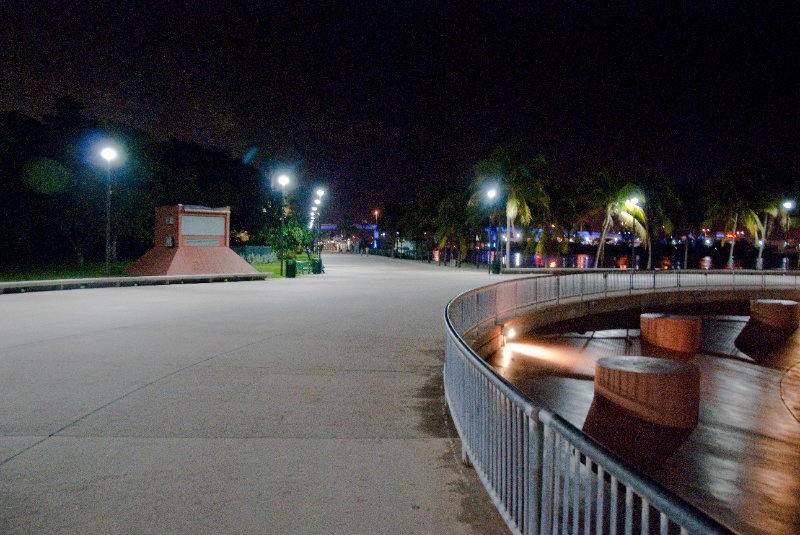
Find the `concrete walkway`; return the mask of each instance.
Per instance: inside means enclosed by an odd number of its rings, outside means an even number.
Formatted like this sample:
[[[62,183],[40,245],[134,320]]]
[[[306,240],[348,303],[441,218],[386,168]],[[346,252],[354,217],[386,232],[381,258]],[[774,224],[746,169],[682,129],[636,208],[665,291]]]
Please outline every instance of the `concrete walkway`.
[[[473,472],[459,464],[459,445],[442,403],[443,307],[459,291],[500,280],[474,268],[454,269],[374,257],[325,255],[326,275],[251,282],[76,290],[0,296],[0,534],[92,533],[238,533],[413,534],[506,533],[506,529]]]

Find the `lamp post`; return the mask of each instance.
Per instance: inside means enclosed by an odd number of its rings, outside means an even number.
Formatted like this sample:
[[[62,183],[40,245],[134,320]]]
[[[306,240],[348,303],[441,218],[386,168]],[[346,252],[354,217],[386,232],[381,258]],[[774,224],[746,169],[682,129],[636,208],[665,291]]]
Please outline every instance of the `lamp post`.
[[[491,217],[490,222],[488,241],[488,251],[487,255],[488,271],[491,275],[492,264],[491,253]],[[490,204],[493,204],[495,199],[497,196],[497,192],[496,188],[491,188],[493,189],[488,190],[486,194],[489,200]]]
[[[375,226],[374,243],[373,248],[376,249],[378,248],[379,235],[378,230],[378,222],[379,210],[375,209],[377,210],[374,210],[375,222]]]
[[[284,174],[278,177],[278,182],[281,187],[282,198],[281,207],[281,215],[280,219],[281,221],[280,246],[281,259],[280,260],[280,276],[283,276],[284,272],[284,258],[285,254],[284,249],[285,215],[285,187],[289,184],[290,178]]]
[[[784,249],[785,261],[784,259],[785,269],[788,269],[788,245],[790,225],[790,211],[794,208],[795,204],[793,200],[788,200],[781,203],[786,212],[785,217],[786,235],[785,233]]]
[[[111,162],[118,157],[117,149],[107,146],[101,149],[100,154],[101,158],[106,161],[106,217],[105,240],[105,274],[108,278],[110,274],[111,246],[111,224],[110,220],[111,198]]]
[[[318,218],[317,227],[317,237],[319,241],[321,238],[321,206],[322,198],[325,194],[325,190],[319,187],[316,191],[317,198],[313,201],[318,208],[317,213]],[[321,260],[323,245],[320,245],[319,258],[321,262]]]

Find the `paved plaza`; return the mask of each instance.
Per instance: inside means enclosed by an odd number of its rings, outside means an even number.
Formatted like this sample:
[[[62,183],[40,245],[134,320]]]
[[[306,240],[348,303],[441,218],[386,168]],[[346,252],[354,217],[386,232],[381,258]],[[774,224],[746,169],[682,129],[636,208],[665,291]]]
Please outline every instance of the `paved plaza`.
[[[249,282],[96,289],[0,295],[0,534],[94,533],[135,534],[188,533],[452,534],[505,533],[506,529],[472,470],[460,465],[459,444],[442,403],[443,306],[462,290],[498,281],[481,269],[458,269],[368,256],[325,255],[325,275]]]

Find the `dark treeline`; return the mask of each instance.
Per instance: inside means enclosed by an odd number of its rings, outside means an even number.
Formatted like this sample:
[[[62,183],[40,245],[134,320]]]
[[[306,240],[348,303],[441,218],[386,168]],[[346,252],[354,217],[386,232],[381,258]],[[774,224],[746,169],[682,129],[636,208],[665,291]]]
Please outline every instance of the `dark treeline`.
[[[702,180],[677,180],[653,169],[638,167],[628,169],[602,168],[586,177],[568,180],[551,175],[547,159],[522,147],[499,147],[474,165],[470,180],[455,184],[437,183],[410,204],[386,206],[381,226],[393,239],[411,235],[446,253],[445,258],[461,262],[486,261],[490,240],[485,228],[510,227],[513,240],[494,244],[504,253],[521,253],[523,265],[531,265],[534,255],[558,266],[575,266],[577,253],[591,257],[590,265],[600,267],[628,266],[649,269],[659,267],[699,267],[708,256],[716,267],[773,268],[796,256],[796,197],[800,176],[790,164],[735,163]]]
[[[112,196],[111,210],[113,255],[121,259],[134,259],[152,246],[154,207],[180,203],[231,207],[231,229],[248,232],[254,243],[265,242],[264,225],[275,225],[279,218],[280,200],[265,181],[263,172],[232,157],[224,151],[178,140],[157,141],[149,135],[126,124],[96,119],[86,115],[80,103],[68,98],[58,98],[52,113],[39,120],[14,111],[4,112],[0,117],[0,226],[4,244],[0,251],[0,265],[76,263],[103,258],[105,238],[105,203],[107,166],[98,157],[100,143],[109,139],[122,148],[122,161],[111,170]]]
[[[512,228],[512,244],[498,244],[506,251],[562,259],[580,252],[592,256],[597,266],[614,266],[635,245],[641,268],[657,267],[662,256],[688,267],[697,267],[699,257],[712,256],[715,266],[774,267],[796,248],[788,231],[795,228],[796,206],[783,207],[798,192],[798,172],[791,164],[735,163],[702,181],[680,180],[647,168],[599,169],[588,177],[565,179],[551,175],[546,157],[519,147],[498,147],[489,155],[477,155],[469,177],[461,181],[445,177],[413,195],[412,201],[391,203],[380,208],[381,249],[398,249],[405,243],[423,244],[426,251],[438,248],[457,261],[480,261],[488,246],[487,226]],[[280,227],[281,193],[270,186],[269,157],[261,158],[263,167],[234,158],[222,150],[180,140],[160,141],[126,124],[89,117],[77,100],[58,98],[52,113],[38,119],[11,110],[0,115],[0,229],[5,242],[0,250],[0,265],[79,263],[104,257],[106,164],[97,158],[101,142],[109,138],[121,147],[125,159],[112,168],[111,238],[113,258],[132,260],[152,246],[154,207],[180,203],[231,207],[232,238],[254,245],[276,245]],[[297,187],[287,199],[287,244],[310,245],[304,214],[291,208],[307,191]],[[339,224],[341,235],[356,236],[356,224],[371,223],[373,218],[344,218]]]

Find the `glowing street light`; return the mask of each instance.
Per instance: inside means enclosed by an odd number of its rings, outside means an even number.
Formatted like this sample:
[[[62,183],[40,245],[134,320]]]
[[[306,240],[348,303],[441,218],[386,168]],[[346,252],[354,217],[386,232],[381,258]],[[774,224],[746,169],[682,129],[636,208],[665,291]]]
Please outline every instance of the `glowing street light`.
[[[375,224],[375,238],[373,248],[377,249],[378,247],[378,240],[379,242],[378,235],[379,237],[378,224],[379,210],[375,209],[377,210],[374,210]]]
[[[324,189],[318,188],[315,193],[316,193],[317,197],[314,201],[315,206],[311,208],[315,212],[315,216],[319,216],[317,223],[317,240],[319,240],[321,236],[321,206],[322,198],[326,193]],[[323,246],[320,244],[319,257],[321,263],[321,258]]]
[[[285,188],[290,182],[289,175],[283,174],[278,177],[278,182],[281,187],[282,198],[281,209],[281,218],[280,216],[281,223],[280,246],[281,257],[280,262],[280,276],[283,276],[284,272],[284,259],[285,255],[284,246],[285,218]]]
[[[786,232],[784,244],[784,248],[785,258],[784,262],[787,269],[788,267],[788,244],[790,225],[790,212],[795,206],[795,202],[792,200],[787,200],[782,203],[782,205],[785,210],[786,214],[785,218]]]
[[[106,167],[107,171],[106,178],[106,218],[105,241],[105,274],[108,278],[110,274],[111,244],[111,223],[110,219],[111,203],[111,166],[113,161],[117,159],[119,155],[117,150],[113,147],[109,146],[104,146],[100,151],[100,157],[106,161]]]
[[[491,254],[491,218],[490,220],[490,230],[488,240],[488,251],[487,262],[489,267],[488,271],[491,275],[492,263],[490,258]],[[493,204],[498,194],[497,189],[495,188],[490,188],[486,193],[486,195],[489,200],[490,204]],[[499,244],[498,247],[499,250]]]

